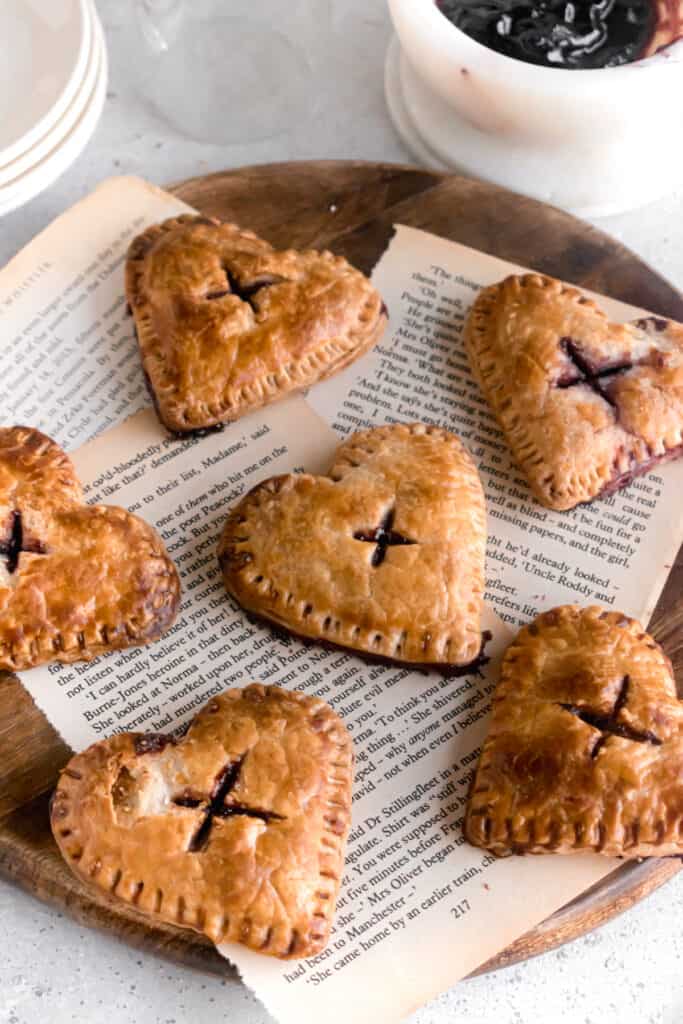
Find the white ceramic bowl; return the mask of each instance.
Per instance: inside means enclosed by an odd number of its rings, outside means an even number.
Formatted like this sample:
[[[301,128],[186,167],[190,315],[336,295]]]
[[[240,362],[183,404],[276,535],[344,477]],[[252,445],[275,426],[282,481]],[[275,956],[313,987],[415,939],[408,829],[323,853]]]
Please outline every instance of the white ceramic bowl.
[[[82,113],[85,106],[90,99],[100,66],[99,37],[97,31],[94,9],[90,8],[88,0],[87,8],[88,26],[88,60],[83,77],[71,102],[51,128],[24,151],[12,160],[5,161],[4,154],[0,153],[0,188],[35,166],[42,158],[52,152],[71,131]]]
[[[0,44],[3,50],[0,65],[0,150],[3,162],[8,162],[25,151],[54,125],[73,100],[84,74],[89,54],[91,17],[86,0],[0,0]]]
[[[100,118],[105,101],[108,73],[107,53],[101,24],[93,9],[95,33],[94,50],[96,65],[90,92],[82,101],[76,121],[55,145],[54,149],[13,180],[0,184],[0,217],[18,208],[47,188],[76,160],[94,133]]]
[[[405,59],[401,79],[405,104],[416,129],[433,152],[447,165],[584,214],[598,215],[631,208],[663,195],[683,179],[683,104],[683,41],[646,60],[612,68],[580,70],[549,68],[514,60],[478,43],[450,23],[431,0],[387,0]]]

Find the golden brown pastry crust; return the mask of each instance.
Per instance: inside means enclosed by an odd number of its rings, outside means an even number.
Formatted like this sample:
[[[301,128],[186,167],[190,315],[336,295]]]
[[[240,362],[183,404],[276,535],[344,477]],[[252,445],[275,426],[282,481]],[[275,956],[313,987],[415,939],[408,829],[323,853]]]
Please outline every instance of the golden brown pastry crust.
[[[505,434],[512,452],[540,503],[561,511],[626,486],[634,476],[647,471],[657,462],[683,454],[683,326],[672,321],[649,317],[630,324],[612,324],[598,306],[574,288],[536,273],[510,277],[482,291],[473,305],[465,329],[465,342],[473,370]]]
[[[158,638],[174,621],[181,597],[178,574],[155,530],[122,508],[84,505],[80,485],[71,461],[55,442],[31,427],[0,428],[0,670],[18,671],[51,661],[70,662],[90,659],[106,651],[148,643]]]
[[[683,704],[678,701],[671,663],[656,642],[632,618],[596,607],[563,606],[543,614],[521,631],[506,653],[493,703],[493,715],[470,796],[464,828],[469,841],[500,856],[516,853],[558,853],[593,852],[629,858],[683,854]]]
[[[486,533],[484,497],[476,467],[458,439],[447,431],[422,424],[399,424],[357,433],[339,448],[328,476],[290,475],[265,480],[244,497],[228,517],[218,550],[227,589],[245,608],[298,634],[389,660],[418,665],[463,666],[477,659],[482,644],[481,621]]]
[[[309,386],[339,371],[377,343],[388,320],[382,299],[366,277],[343,259],[328,252],[276,251],[252,232],[202,217],[185,215],[148,228],[131,243],[126,266],[127,299],[134,315],[143,364],[161,421],[173,432],[199,431],[237,418],[269,402]]]
[[[325,947],[334,914],[350,820],[353,761],[352,741],[343,723],[323,700],[296,692],[255,684],[215,696],[197,715],[184,738],[174,743],[154,734],[122,734],[97,743],[72,759],[62,773],[52,801],[51,825],[62,855],[80,878],[158,918],[202,932],[216,943],[234,941],[264,953],[285,958],[313,956]],[[214,796],[214,815],[206,822],[208,795]]]

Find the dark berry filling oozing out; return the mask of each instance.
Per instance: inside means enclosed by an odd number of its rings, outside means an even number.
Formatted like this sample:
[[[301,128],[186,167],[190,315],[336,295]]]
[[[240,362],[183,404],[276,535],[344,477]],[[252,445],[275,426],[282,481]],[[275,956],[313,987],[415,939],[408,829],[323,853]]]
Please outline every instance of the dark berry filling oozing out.
[[[480,43],[505,55],[529,63],[569,69],[611,67],[635,61],[643,56],[654,32],[655,20],[655,6],[653,0],[602,0],[595,2],[579,0],[436,0],[439,10],[457,27]]]

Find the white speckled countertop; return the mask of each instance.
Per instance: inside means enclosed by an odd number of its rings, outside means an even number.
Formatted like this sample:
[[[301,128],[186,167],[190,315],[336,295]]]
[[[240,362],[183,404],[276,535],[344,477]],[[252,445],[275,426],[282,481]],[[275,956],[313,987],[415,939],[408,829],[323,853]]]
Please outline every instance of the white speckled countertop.
[[[128,9],[126,0],[97,0],[106,30],[112,67],[107,106],[96,135],[80,159],[52,188],[0,223],[0,265],[58,214],[110,174],[135,172],[159,184],[242,164],[300,158],[356,158],[406,162],[412,160],[396,136],[383,103],[383,57],[391,33],[384,0],[334,0],[336,53],[327,66],[336,81],[331,100],[313,125],[307,123],[297,135],[257,145],[221,147],[191,143],[168,131],[134,94],[126,76],[119,27]],[[5,1024],[199,1024],[210,1021],[264,1024],[271,1019],[244,987],[176,967],[78,926],[67,918],[0,881],[0,1023]],[[682,1024],[683,990],[680,965],[683,954],[683,875],[633,909],[586,938],[527,963],[459,985],[414,1016],[414,1024],[445,1024],[456,1019],[472,1024],[556,1024]],[[599,221],[599,226],[624,242],[679,287],[683,287],[683,235],[677,229],[683,218],[683,170],[678,193],[634,213]],[[644,140],[655,156],[656,139]]]

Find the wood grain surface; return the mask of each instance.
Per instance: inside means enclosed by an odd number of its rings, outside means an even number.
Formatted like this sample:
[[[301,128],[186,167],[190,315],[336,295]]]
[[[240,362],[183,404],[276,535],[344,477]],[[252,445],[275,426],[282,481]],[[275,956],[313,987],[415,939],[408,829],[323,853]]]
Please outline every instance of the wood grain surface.
[[[396,222],[412,225],[642,307],[657,314],[683,321],[683,297],[631,252],[596,229],[554,209],[484,183],[408,167],[370,163],[326,161],[257,166],[193,179],[173,187],[175,194],[204,213],[251,227],[277,246],[331,248],[369,273],[386,245]],[[62,861],[51,838],[48,819],[49,793],[70,752],[14,676],[0,674],[0,874],[39,898],[61,908],[83,924],[98,927],[135,946],[200,969],[236,978],[234,971],[206,940],[190,931],[150,923],[132,909],[85,889]],[[629,907],[675,875],[682,864],[675,858],[627,863],[483,966],[482,971],[495,969],[548,950],[593,929]],[[683,683],[683,559],[680,552],[651,622],[651,630],[672,659],[679,684]]]

